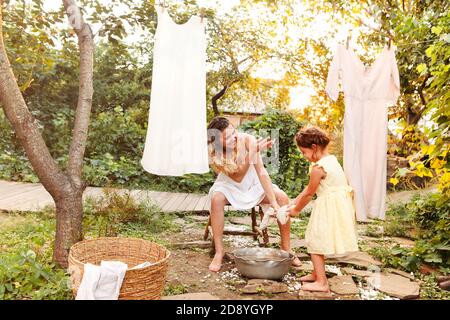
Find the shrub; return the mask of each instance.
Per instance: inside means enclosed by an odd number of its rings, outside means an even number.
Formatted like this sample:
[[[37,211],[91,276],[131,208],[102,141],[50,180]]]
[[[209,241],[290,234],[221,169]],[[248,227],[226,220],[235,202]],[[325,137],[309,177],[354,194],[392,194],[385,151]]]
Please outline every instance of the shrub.
[[[269,109],[266,113],[254,120],[244,123],[240,128],[245,131],[255,131],[257,135],[264,137],[270,136],[270,130],[277,130],[279,134],[279,141],[269,152],[269,157],[273,151],[278,156],[279,162],[279,168],[275,172],[274,167],[268,166],[268,171],[272,178],[273,182],[279,186],[283,190],[291,197],[296,197],[306,184],[308,180],[308,170],[309,164],[303,157],[297,147],[294,140],[295,135],[304,124],[296,120],[289,112],[277,109]]]

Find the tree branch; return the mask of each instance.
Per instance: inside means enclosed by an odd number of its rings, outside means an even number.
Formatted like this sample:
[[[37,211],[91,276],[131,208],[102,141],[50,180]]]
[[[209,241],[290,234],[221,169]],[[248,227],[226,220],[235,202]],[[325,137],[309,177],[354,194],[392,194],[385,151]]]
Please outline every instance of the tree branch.
[[[211,101],[215,116],[219,115],[219,110],[217,105],[217,101],[221,98],[223,97],[229,87],[233,84],[239,81],[238,79],[234,79],[229,83],[224,86],[222,90],[212,97]]]
[[[13,127],[21,146],[23,147],[32,166],[40,180],[48,192],[55,198],[61,198],[68,189],[64,187],[69,187],[69,182],[67,178],[58,166],[56,162],[51,155],[47,146],[40,132],[38,123],[29,110],[18,85],[6,53],[3,37],[3,0],[0,0],[0,102],[7,118]]]
[[[84,20],[81,12],[73,0],[63,0],[64,7],[70,23],[76,33],[78,40],[80,56],[79,94],[78,99],[72,139],[69,152],[68,173],[73,183],[78,187],[83,189],[87,186],[81,180],[84,156],[87,142],[90,116],[92,105],[93,91],[93,77],[94,47],[93,34],[91,28]]]

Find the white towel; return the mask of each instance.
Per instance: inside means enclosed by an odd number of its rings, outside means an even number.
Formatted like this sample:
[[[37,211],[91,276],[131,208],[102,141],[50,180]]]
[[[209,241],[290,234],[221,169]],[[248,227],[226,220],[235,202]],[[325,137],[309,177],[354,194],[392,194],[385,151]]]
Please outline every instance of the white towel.
[[[127,264],[117,261],[102,261],[100,266],[89,264],[85,264],[84,269],[84,275],[77,293],[76,300],[118,300],[119,295],[123,280],[128,267]]]
[[[274,210],[270,205],[266,204],[262,204],[260,205],[264,213],[264,215],[259,227],[260,230],[263,230],[267,228],[270,222],[270,217],[274,215]],[[286,209],[288,208],[288,204],[284,206],[280,207],[278,211],[276,213],[276,217],[278,221],[282,224],[286,224],[288,222],[289,218],[288,213]]]
[[[144,268],[152,265],[156,263],[144,262],[144,263],[137,265],[135,267],[128,269],[131,270],[132,270]]]

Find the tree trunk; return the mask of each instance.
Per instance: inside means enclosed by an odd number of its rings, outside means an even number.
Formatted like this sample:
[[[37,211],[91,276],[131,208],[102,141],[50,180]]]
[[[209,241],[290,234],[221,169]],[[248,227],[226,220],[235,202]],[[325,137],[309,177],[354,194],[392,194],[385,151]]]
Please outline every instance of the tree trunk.
[[[93,63],[94,47],[93,36],[90,26],[84,22],[81,12],[73,0],[62,0],[70,22],[78,38],[80,53],[80,77],[79,94],[72,139],[70,147],[67,172],[63,172],[51,155],[47,146],[41,134],[37,123],[27,106],[18,86],[7,56],[3,41],[2,18],[3,0],[0,0],[0,101],[7,117],[13,128],[33,168],[46,190],[51,194],[56,206],[56,231],[53,258],[61,266],[66,267],[69,250],[72,245],[82,239],[82,226],[83,210],[82,195],[86,185],[82,178],[83,161],[87,139],[93,92]]]
[[[218,116],[220,112],[219,111],[217,104],[217,101],[224,96],[229,87],[233,84],[239,80],[237,79],[235,79],[228,84],[223,87],[222,90],[215,95],[213,96],[211,100],[214,113],[214,116]]]
[[[71,193],[55,202],[56,204],[56,232],[53,256],[53,260],[66,269],[68,265],[68,256],[70,247],[83,239],[82,226],[83,213],[82,190],[78,190]]]
[[[220,112],[217,106],[217,102],[225,93],[228,87],[229,86],[225,86],[220,92],[213,96],[211,100],[214,113],[214,116],[218,116]]]

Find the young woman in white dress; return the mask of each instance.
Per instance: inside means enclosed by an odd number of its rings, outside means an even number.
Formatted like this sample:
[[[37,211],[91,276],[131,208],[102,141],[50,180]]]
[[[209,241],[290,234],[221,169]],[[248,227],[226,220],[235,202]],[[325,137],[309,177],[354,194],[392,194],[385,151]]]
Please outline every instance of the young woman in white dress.
[[[266,139],[257,140],[254,136],[237,131],[225,117],[215,117],[208,126],[208,151],[210,165],[218,175],[216,180],[209,192],[211,203],[210,214],[216,253],[208,269],[216,273],[220,270],[224,253],[223,245],[224,211],[225,205],[230,204],[237,210],[247,210],[259,204],[268,204],[277,211],[281,206],[289,204],[289,199],[286,193],[273,184],[261,158],[260,152],[271,147],[272,142]],[[281,249],[290,252],[290,222],[283,225],[279,223],[281,238]],[[295,258],[293,265],[300,265],[299,259]]]

